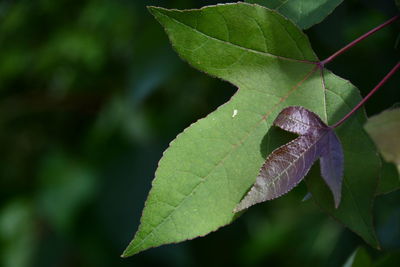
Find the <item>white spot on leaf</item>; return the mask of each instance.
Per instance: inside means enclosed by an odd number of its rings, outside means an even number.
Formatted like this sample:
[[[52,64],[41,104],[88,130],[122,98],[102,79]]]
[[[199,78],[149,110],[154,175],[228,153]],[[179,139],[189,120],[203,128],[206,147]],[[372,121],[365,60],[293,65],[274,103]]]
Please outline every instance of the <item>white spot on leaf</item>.
[[[236,109],[233,110],[232,118],[233,118],[238,114],[238,110]]]

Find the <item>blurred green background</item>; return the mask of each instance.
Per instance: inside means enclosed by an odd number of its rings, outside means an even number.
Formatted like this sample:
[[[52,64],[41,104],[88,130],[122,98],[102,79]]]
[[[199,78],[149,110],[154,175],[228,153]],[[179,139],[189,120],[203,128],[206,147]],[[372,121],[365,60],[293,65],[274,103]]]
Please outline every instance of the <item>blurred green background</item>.
[[[202,238],[149,250],[127,259],[119,258],[122,252],[132,238],[138,226],[141,213],[159,159],[171,140],[186,127],[215,109],[230,98],[235,91],[231,85],[198,72],[179,59],[172,49],[162,28],[146,10],[146,4],[174,8],[194,8],[218,2],[201,0],[35,0],[0,0],[0,266],[9,267],[41,266],[252,266],[341,266],[356,247],[364,244],[360,239],[324,214],[310,201],[300,202],[307,189],[302,185],[285,197],[253,208],[231,225]],[[363,33],[394,15],[397,11],[393,1],[346,0],[324,22],[306,31],[318,56],[324,58]],[[329,65],[330,69],[353,82],[365,95],[399,59],[399,49],[395,45],[399,29],[399,23],[385,29],[358,45]],[[369,255],[383,266],[399,262],[400,234],[400,194],[395,192],[378,198],[375,207],[377,229],[384,251],[380,252],[367,248]],[[371,115],[400,102],[399,73],[367,104],[367,112]]]

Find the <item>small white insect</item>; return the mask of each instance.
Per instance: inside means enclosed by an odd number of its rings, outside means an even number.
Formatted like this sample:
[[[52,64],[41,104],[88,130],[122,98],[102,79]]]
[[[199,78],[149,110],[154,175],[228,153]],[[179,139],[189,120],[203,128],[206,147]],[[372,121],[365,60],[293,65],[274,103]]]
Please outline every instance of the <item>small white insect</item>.
[[[238,114],[238,110],[236,109],[233,110],[232,118],[233,118]]]

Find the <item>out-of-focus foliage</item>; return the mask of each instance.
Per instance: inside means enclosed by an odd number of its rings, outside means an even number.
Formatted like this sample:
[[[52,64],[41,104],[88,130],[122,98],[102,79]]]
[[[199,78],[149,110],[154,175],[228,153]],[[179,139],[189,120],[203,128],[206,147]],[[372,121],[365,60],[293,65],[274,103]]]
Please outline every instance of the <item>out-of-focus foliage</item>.
[[[400,142],[399,138],[400,134],[400,108],[394,108],[396,109],[386,110],[381,113],[370,118],[365,125],[366,130],[374,141],[383,157],[387,161],[395,164],[400,174]]]
[[[360,247],[359,246],[349,258],[343,266],[344,267],[368,267],[372,266],[372,263],[370,258],[364,248]]]
[[[306,191],[302,185],[290,195],[253,209],[233,224],[203,238],[150,250],[128,259],[119,259],[120,254],[134,235],[155,169],[163,151],[176,134],[229,99],[235,90],[233,86],[193,70],[180,60],[172,50],[162,29],[146,10],[145,5],[155,5],[170,8],[193,8],[224,1],[190,0],[1,0],[0,6],[0,266],[10,267],[85,266],[257,266],[341,266],[362,241],[320,212],[311,201],[300,202]],[[325,57],[356,37],[393,15],[396,9],[393,1],[348,0],[343,2],[326,20],[307,31],[314,49],[320,58]],[[365,41],[333,62],[329,68],[339,75],[350,79],[365,95],[397,60],[398,51],[393,49],[399,26],[393,25]],[[375,209],[378,215],[376,223],[385,250],[399,249],[399,192],[394,192],[378,198]],[[400,101],[398,90],[400,79],[396,76],[367,104],[368,114],[375,114]],[[368,251],[372,258],[387,266],[399,259],[399,254]]]
[[[400,178],[399,173],[395,165],[391,163],[387,162],[382,159],[382,163],[381,176],[378,183],[378,189],[376,193],[378,194],[382,194],[391,192],[400,188]]]

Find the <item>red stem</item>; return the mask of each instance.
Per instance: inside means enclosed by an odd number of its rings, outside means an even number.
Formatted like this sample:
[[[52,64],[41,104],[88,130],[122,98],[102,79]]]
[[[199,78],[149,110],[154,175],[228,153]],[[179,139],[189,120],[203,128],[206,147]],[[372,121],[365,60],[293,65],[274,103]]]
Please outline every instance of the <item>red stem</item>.
[[[316,64],[321,68],[322,68],[327,64],[340,55],[360,42],[376,32],[385,27],[396,21],[396,20],[400,18],[400,15],[396,15],[387,21],[371,30],[361,36],[350,43],[333,54],[324,60],[321,61]]]
[[[362,99],[355,107],[340,120],[333,125],[332,128],[335,128],[339,126],[344,122],[355,112],[373,95],[376,91],[384,85],[387,81],[400,67],[400,62],[398,62],[388,74],[369,92],[367,96]]]

